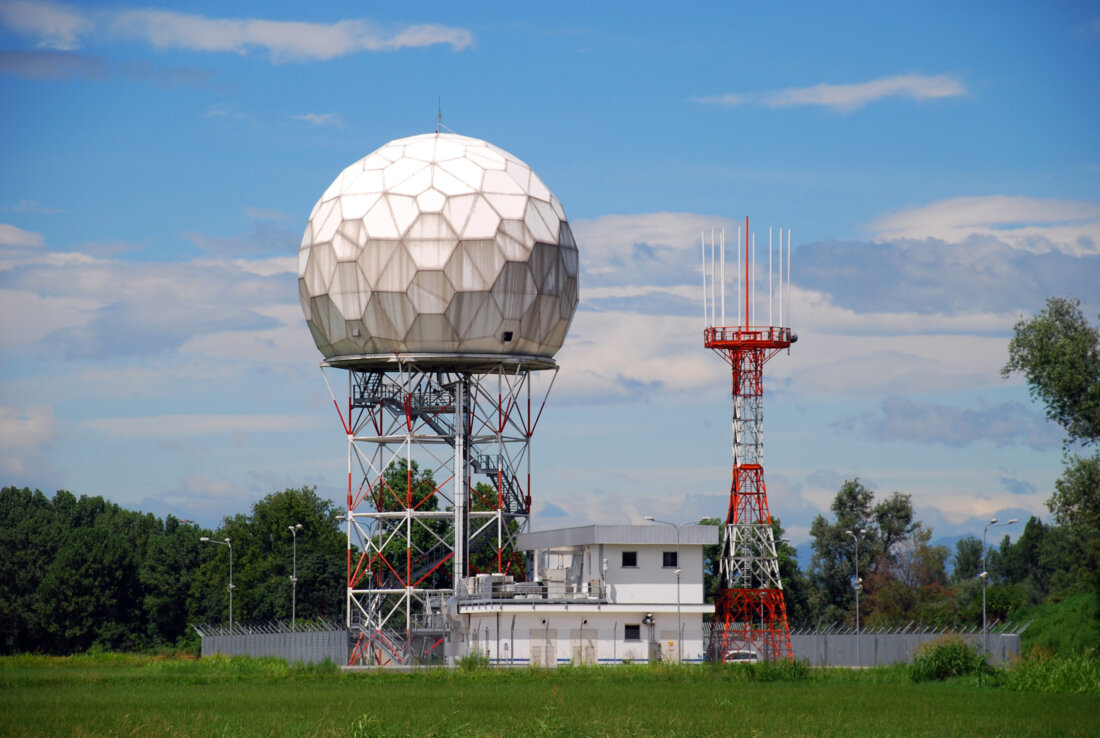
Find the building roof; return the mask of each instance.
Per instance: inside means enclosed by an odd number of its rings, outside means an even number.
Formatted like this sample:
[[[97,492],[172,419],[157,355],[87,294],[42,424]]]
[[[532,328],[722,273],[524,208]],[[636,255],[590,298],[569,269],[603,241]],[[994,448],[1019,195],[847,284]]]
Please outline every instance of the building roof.
[[[644,525],[593,525],[532,532],[519,535],[517,539],[517,547],[524,550],[542,550],[556,548],[601,544],[622,545],[675,545],[677,541],[677,529],[670,525],[648,524]],[[720,527],[711,525],[682,525],[679,529],[679,542],[680,546],[693,545],[716,545],[719,541]]]

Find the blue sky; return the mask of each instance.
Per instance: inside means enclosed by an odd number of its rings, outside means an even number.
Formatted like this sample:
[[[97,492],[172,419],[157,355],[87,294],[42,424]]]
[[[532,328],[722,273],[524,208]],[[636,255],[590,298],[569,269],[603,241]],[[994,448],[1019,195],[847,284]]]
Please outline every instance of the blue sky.
[[[536,529],[589,522],[640,522],[645,514],[678,521],[725,514],[730,472],[729,376],[724,361],[702,348],[697,234],[751,219],[761,239],[770,225],[792,229],[792,325],[802,340],[766,368],[766,475],[772,508],[799,543],[845,479],[857,476],[878,493],[907,492],[938,538],[974,533],[990,517],[1041,515],[1061,466],[1061,433],[1028,398],[1026,386],[999,378],[1013,324],[1053,294],[1079,297],[1091,319],[1100,312],[1100,11],[1088,3],[842,3],[696,4],[674,9],[664,3],[318,3],[0,3],[0,482],[107,497],[126,506],[213,523],[284,487],[312,484],[332,499],[342,498],[345,446],[296,297],[297,246],[313,203],[343,168],[392,139],[435,130],[437,105],[453,131],[491,141],[529,163],[562,201],[581,247],[581,304],[559,359],[561,370],[534,442]]]

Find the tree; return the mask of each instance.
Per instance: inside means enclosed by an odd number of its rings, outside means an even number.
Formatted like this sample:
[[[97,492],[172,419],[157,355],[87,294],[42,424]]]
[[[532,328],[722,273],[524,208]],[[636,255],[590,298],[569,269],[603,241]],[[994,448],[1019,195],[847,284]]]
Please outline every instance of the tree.
[[[1100,532],[1100,456],[1086,457],[1074,457],[1068,464],[1061,478],[1055,482],[1055,491],[1048,503],[1057,523],[1079,530],[1093,533]]]
[[[945,564],[950,552],[946,547],[929,545],[931,530],[918,526],[908,537],[895,543],[890,556],[884,554],[878,565],[864,581],[865,596],[861,606],[870,611],[865,622],[869,626],[903,625],[913,620],[940,625],[952,624],[955,619],[953,610],[944,607],[948,591]]]
[[[1085,320],[1078,300],[1052,296],[1041,313],[1017,323],[1009,347],[1009,360],[1002,369],[1002,378],[1018,372],[1026,377],[1032,397],[1042,400],[1048,417],[1065,428],[1065,470],[1047,504],[1057,522],[1070,530],[1076,548],[1075,555],[1082,564],[1081,582],[1100,592],[1100,451],[1086,457],[1068,453],[1070,445],[1076,443],[1086,448],[1100,443],[1100,331]]]
[[[813,551],[809,575],[818,599],[818,614],[830,621],[837,619],[854,608],[854,592],[852,585],[855,567],[853,543],[847,531],[871,530],[874,494],[856,479],[844,481],[831,506],[835,520],[831,524],[823,515],[816,516],[810,527]],[[859,570],[864,575],[868,574],[871,558],[869,554],[869,539],[865,534],[859,557]]]
[[[854,535],[860,538],[858,549],[858,571],[861,579],[867,580],[881,568],[898,564],[902,546],[921,528],[915,520],[910,496],[895,492],[878,504],[874,505],[874,494],[856,478],[844,481],[831,506],[835,521],[829,522],[822,514],[816,517],[810,528],[813,550],[809,575],[817,602],[817,614],[829,623],[850,617],[854,621],[855,592],[853,584],[857,565]]]
[[[954,559],[954,567],[951,577],[952,582],[968,581],[978,576],[982,570],[982,545],[980,540],[972,535],[959,539],[956,543],[956,553]]]
[[[37,606],[37,590],[68,531],[67,525],[60,521],[54,503],[59,496],[73,497],[68,493],[59,493],[53,502],[40,491],[5,486],[0,492],[0,565],[0,652],[10,654],[39,649],[44,640],[40,610]]]
[[[1005,379],[1015,372],[1021,372],[1028,382],[1031,394],[1043,402],[1049,419],[1058,423],[1066,430],[1069,442],[1079,441],[1086,445],[1100,441],[1100,332],[1086,321],[1080,309],[1080,300],[1052,297],[1047,300],[1045,309],[1030,319],[1021,319],[1014,327],[1015,334],[1009,345],[1009,360],[1000,372]]]
[[[234,619],[238,621],[291,620],[292,574],[294,537],[288,529],[300,523],[303,527],[297,536],[298,595],[297,614],[301,618],[333,616],[342,612],[345,593],[346,540],[337,526],[337,510],[330,500],[320,498],[312,486],[274,492],[254,504],[249,515],[238,514],[224,519],[223,524],[211,537],[217,540],[231,538],[234,558]],[[211,622],[223,622],[227,609],[228,553],[223,546],[204,546],[202,565],[191,588],[192,606]]]
[[[137,580],[138,557],[131,544],[106,526],[88,526],[73,530],[52,562],[38,589],[37,604],[47,639],[45,649],[56,654],[85,650],[94,645],[115,649],[131,648],[146,645],[134,637],[133,625],[140,622],[140,591]]]
[[[714,517],[700,519],[698,525],[705,525],[719,527],[719,543],[705,546],[703,551],[704,561],[704,600],[708,603],[716,603],[719,584],[722,531],[723,524],[720,518]]]
[[[777,559],[780,577],[783,587],[785,604],[789,622],[796,624],[808,623],[812,617],[813,607],[810,582],[804,573],[800,570],[795,547],[785,540],[784,531],[779,518],[772,517],[773,538],[776,542]]]

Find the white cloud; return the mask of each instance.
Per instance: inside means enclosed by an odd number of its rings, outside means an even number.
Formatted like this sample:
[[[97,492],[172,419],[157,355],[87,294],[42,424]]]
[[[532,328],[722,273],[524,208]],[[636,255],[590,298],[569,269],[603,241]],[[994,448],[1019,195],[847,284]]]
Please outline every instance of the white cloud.
[[[278,321],[260,312],[274,305],[294,305],[294,257],[279,257],[250,261],[245,259],[196,261],[179,263],[141,262],[97,258],[76,252],[58,253],[36,248],[15,253],[0,251],[0,304],[13,309],[5,312],[4,323],[19,322],[5,338],[7,346],[17,339],[22,347],[60,357],[93,359],[150,354],[177,349],[193,337],[209,333],[248,330],[263,331],[280,325]]]
[[[837,85],[822,83],[811,87],[786,89],[762,92],[731,93],[695,99],[699,102],[729,107],[745,105],[760,105],[772,108],[799,106],[821,106],[844,112],[852,112],[879,100],[890,97],[899,97],[922,100],[961,96],[967,93],[965,85],[953,75],[928,76],[911,74],[880,78],[867,82]]]
[[[13,225],[0,223],[0,247],[31,248],[38,248],[44,245],[44,239],[40,233],[24,230]]]
[[[44,468],[48,466],[48,453],[61,435],[61,427],[55,416],[51,407],[42,405],[10,406],[0,405],[0,473],[4,474],[6,483],[27,480],[41,475]]]
[[[277,21],[258,19],[219,19],[170,11],[136,10],[119,12],[111,19],[110,30],[117,35],[144,40],[159,48],[180,48],[198,51],[246,54],[251,48],[265,49],[274,60],[326,60],[362,51],[389,51],[410,47],[423,47],[441,44],[449,45],[455,50],[461,50],[472,44],[472,36],[467,30],[436,25],[413,26],[388,34],[365,20],[344,20],[329,24]]]
[[[0,3],[0,23],[19,34],[37,37],[39,47],[60,50],[70,50],[80,47],[80,38],[92,31],[95,25],[94,21],[89,14],[73,6],[49,2],[14,0]]]
[[[313,112],[299,115],[294,115],[293,118],[316,126],[321,126],[330,125],[339,127],[343,125],[343,121],[340,115],[333,113],[318,114]]]
[[[35,343],[42,340],[53,331],[75,328],[85,325],[91,320],[91,313],[103,305],[99,300],[64,296],[51,297],[24,290],[12,290],[0,289],[0,347],[6,350]]]
[[[195,415],[180,414],[174,415],[105,418],[88,420],[83,423],[87,428],[117,436],[152,438],[156,439],[203,436],[214,434],[271,433],[298,432],[318,425],[317,416],[274,415],[231,415],[227,414]]]
[[[991,196],[953,198],[880,216],[864,226],[872,232],[876,241],[935,239],[957,244],[976,235],[993,237],[1019,250],[1034,253],[1058,251],[1075,256],[1100,253],[1100,203],[1096,202],[995,195]]]
[[[999,447],[1025,444],[1037,450],[1058,448],[1063,434],[1056,425],[1047,421],[1038,409],[1015,402],[992,405],[981,403],[976,407],[962,408],[935,402],[914,401],[900,396],[892,396],[884,401],[879,412],[866,414],[853,420],[868,436],[877,440],[898,441],[963,447],[982,440],[987,440]]]
[[[243,209],[245,216],[251,219],[260,220],[286,221],[291,219],[290,215],[284,212],[272,209],[258,208],[249,206]]]
[[[599,312],[583,310],[576,315],[567,340],[557,359],[563,368],[555,388],[555,396],[597,398],[601,400],[639,400],[649,394],[684,391],[721,382],[726,370],[722,361],[703,348],[701,319],[620,312]]]
[[[9,209],[14,212],[31,213],[44,214],[51,215],[64,213],[65,211],[60,209],[50,208],[41,205],[34,200],[22,199],[15,205]]]
[[[1096,275],[1089,282],[1088,269],[1099,262],[1062,254],[1033,265],[1033,257],[991,237],[969,236],[961,225],[957,233],[971,239],[959,244],[938,242],[826,243],[801,244],[796,250],[788,321],[801,336],[790,361],[777,362],[769,371],[775,387],[790,387],[811,395],[903,394],[972,391],[1004,386],[999,375],[1011,330],[1023,310],[1060,289],[1095,291]],[[581,307],[558,359],[563,368],[555,397],[616,401],[699,389],[724,381],[725,365],[701,346],[700,233],[725,226],[728,250],[735,248],[738,221],[689,213],[654,213],[634,216],[614,215],[574,223],[582,255]],[[1089,210],[1073,203],[1058,208],[1032,207],[1015,217],[1070,216]],[[727,322],[736,322],[736,277],[728,264]],[[758,287],[757,315],[769,314],[763,286]],[[756,233],[767,244],[767,228]]]
[[[387,31],[364,19],[350,19],[328,24],[244,18],[211,18],[201,15],[149,9],[97,11],[87,11],[74,6],[57,3],[15,0],[0,4],[0,22],[15,32],[36,38],[39,46],[62,50],[78,48],[84,38],[98,31],[110,37],[143,41],[161,49],[184,49],[201,52],[246,54],[255,49],[263,50],[275,61],[322,61],[359,52],[377,52],[448,44],[456,52],[473,44],[473,36],[468,30],[433,24],[414,25]]]

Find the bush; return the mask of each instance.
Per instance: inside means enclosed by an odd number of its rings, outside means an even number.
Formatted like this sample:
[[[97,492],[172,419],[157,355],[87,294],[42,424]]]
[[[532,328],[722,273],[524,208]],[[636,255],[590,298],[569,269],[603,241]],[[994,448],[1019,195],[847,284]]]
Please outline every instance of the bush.
[[[487,656],[477,652],[470,652],[458,660],[458,667],[464,671],[471,671],[488,668],[490,662]]]
[[[984,658],[977,646],[972,646],[959,636],[946,635],[921,645],[910,668],[910,677],[917,682],[936,680],[943,680],[953,677],[977,673],[987,668]]]

